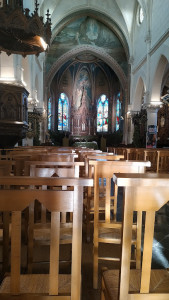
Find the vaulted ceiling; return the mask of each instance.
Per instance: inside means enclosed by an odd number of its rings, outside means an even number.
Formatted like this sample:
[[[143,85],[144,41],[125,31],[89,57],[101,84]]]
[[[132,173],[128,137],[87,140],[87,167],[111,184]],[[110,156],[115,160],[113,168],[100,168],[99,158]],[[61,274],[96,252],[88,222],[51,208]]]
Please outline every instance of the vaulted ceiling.
[[[53,0],[47,1],[41,0],[40,10],[41,14],[45,14],[48,8],[51,15],[52,27],[52,37],[50,47],[46,57],[46,76],[51,79],[59,69],[61,67],[69,60],[77,60],[78,55],[85,57],[86,53],[88,57],[93,56],[106,63],[113,69],[119,78],[118,71],[114,70],[117,68],[122,77],[128,76],[128,61],[130,57],[130,48],[132,37],[132,30],[134,25],[137,8],[140,3],[145,9],[145,2],[148,0],[104,0],[104,4],[102,0],[73,0],[69,1],[65,0]],[[88,62],[90,64],[90,58]],[[52,75],[50,74],[52,69]]]

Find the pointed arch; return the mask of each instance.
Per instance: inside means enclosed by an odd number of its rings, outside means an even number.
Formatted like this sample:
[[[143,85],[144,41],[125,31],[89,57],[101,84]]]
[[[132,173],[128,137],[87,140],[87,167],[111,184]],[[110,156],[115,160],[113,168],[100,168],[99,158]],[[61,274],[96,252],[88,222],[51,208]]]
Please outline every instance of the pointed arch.
[[[138,81],[136,85],[136,89],[134,94],[133,109],[135,111],[140,111],[141,109],[141,107],[143,103],[143,99],[145,91],[145,85],[143,80],[142,77],[139,77]]]
[[[167,67],[168,62],[167,58],[163,55],[160,56],[162,57],[160,57],[154,74],[155,74],[153,79],[152,86],[151,100],[154,104],[156,101],[159,105],[161,89],[163,77],[165,71],[166,65]]]

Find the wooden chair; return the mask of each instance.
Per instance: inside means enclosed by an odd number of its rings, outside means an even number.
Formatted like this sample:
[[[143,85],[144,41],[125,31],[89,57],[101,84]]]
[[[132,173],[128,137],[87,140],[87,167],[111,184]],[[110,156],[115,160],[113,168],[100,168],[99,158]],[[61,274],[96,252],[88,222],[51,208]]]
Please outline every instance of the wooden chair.
[[[124,155],[122,156],[126,157],[126,148],[122,147],[117,147],[115,148],[114,149],[114,153],[117,155]]]
[[[86,223],[86,238],[87,242],[90,242],[90,234],[91,232],[90,225],[93,221],[90,217],[94,215],[94,203],[93,198],[94,200],[94,195],[93,188],[88,187],[87,189],[84,201],[84,220]],[[99,160],[108,160],[113,161],[122,159],[125,157],[122,155],[114,155],[106,153],[101,154],[101,153],[97,154],[90,154],[86,155],[85,160],[85,176],[92,178],[93,178],[94,174],[94,167],[92,163],[90,165],[90,161]],[[104,190],[104,184],[102,180],[101,185]]]
[[[156,167],[157,173],[168,173],[169,171],[169,150],[157,150],[157,169]]]
[[[48,245],[50,238],[50,218],[47,218],[47,213],[46,209],[43,204],[39,206],[33,203],[29,206],[28,229],[28,271],[32,273],[33,262],[34,264],[33,258],[33,254],[34,246],[43,245]],[[30,161],[25,163],[26,167],[27,175],[39,177],[79,177],[79,170],[80,166],[85,165],[81,162],[74,163],[70,162],[33,162]],[[69,223],[67,220],[67,214],[62,212],[61,216],[61,220],[62,226],[61,224],[60,244],[70,244],[72,241],[72,215],[69,214]],[[62,189],[66,190],[67,188],[65,185]],[[44,190],[48,187],[44,186],[42,187]],[[28,165],[30,173],[28,175]]]
[[[113,147],[107,147],[106,149],[108,153],[112,153],[115,154],[115,149],[117,148]]]
[[[6,271],[7,273],[9,262],[9,254],[10,236],[10,216],[8,212],[4,212],[0,214],[0,243],[2,247],[2,273],[3,275]],[[3,160],[1,161],[0,162],[0,176],[13,176],[15,173],[15,162],[13,161]]]
[[[93,286],[95,289],[98,288],[98,264],[100,260],[118,261],[120,258],[111,256],[109,257],[100,253],[99,256],[99,245],[103,244],[121,244],[121,235],[122,225],[120,221],[116,219],[117,213],[117,198],[118,192],[117,185],[114,186],[114,195],[112,195],[112,184],[111,180],[115,172],[126,173],[124,172],[133,173],[145,173],[145,166],[150,166],[150,162],[138,161],[89,161],[94,167],[94,228],[93,251]],[[134,246],[135,252],[135,258],[138,269],[140,266],[141,237],[139,233],[138,226],[140,229],[141,223],[140,219],[137,224],[133,226],[133,238],[132,242]],[[100,178],[105,179],[105,192],[103,198],[103,190],[100,191]],[[100,215],[101,209],[104,214]]]
[[[157,170],[157,149],[153,149],[154,148],[150,149],[144,149],[144,160],[152,162],[151,163],[151,167],[146,170],[148,172],[156,172]]]
[[[136,160],[144,160],[144,148],[137,148],[136,151]]]
[[[81,296],[81,258],[82,236],[82,220],[83,198],[83,187],[94,184],[92,179],[68,178],[45,178],[16,176],[14,177],[0,177],[0,182],[2,189],[0,189],[0,211],[6,211],[11,212],[12,216],[11,247],[11,269],[10,274],[5,277],[1,284],[0,291],[0,299],[45,299],[80,300]],[[50,251],[50,263],[49,274],[21,274],[20,262],[21,260],[21,212],[32,203],[35,199],[44,204],[51,213],[51,228]],[[73,212],[73,226],[72,249],[72,261],[71,274],[59,274],[59,256],[60,212],[68,212]],[[52,189],[44,190],[38,189],[35,187],[45,185],[50,187],[69,186],[74,190],[56,190]],[[8,189],[5,188],[8,184]]]
[[[162,269],[152,269],[152,251],[154,230],[155,218],[155,212],[159,210],[169,199],[169,174],[127,174],[114,174],[114,180],[117,185],[125,187],[124,210],[123,227],[122,244],[121,265],[120,270],[103,270],[102,283],[101,300],[122,300],[126,299],[135,300],[169,300],[169,275],[168,270]],[[143,229],[143,235],[144,239],[143,244],[142,263],[142,267],[140,270],[134,269],[130,269],[130,254],[132,235],[132,229],[133,213],[136,211],[140,213],[145,212],[145,225]]]
[[[76,161],[74,160],[78,158],[78,155],[75,153],[48,153],[50,154],[39,155],[38,160],[45,161],[60,161],[61,163],[61,161],[65,162],[63,161],[71,162]]]
[[[8,175],[7,176],[11,175],[15,175],[16,173],[16,162],[11,160],[3,160],[1,161],[0,159],[0,166],[2,170],[3,168],[3,174],[4,176]]]
[[[136,160],[136,148],[126,148],[126,160]]]
[[[38,151],[35,150],[33,151],[26,152],[22,151],[23,153],[18,155],[18,154],[13,155],[12,158],[15,162],[16,160],[16,175],[19,176],[24,175],[24,169],[25,161],[41,161],[62,162],[73,162],[78,156],[77,154],[73,153],[54,153],[56,154],[51,153],[47,154],[48,153],[40,153],[39,149]]]

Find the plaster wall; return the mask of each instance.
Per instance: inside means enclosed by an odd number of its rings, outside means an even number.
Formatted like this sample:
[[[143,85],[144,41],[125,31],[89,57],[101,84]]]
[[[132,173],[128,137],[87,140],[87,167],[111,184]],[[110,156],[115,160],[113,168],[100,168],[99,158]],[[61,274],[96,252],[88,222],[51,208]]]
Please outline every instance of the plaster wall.
[[[137,85],[139,78],[143,79],[145,86],[145,91],[149,93],[149,95],[146,101],[160,101],[160,90],[166,64],[169,59],[169,39],[166,34],[165,39],[163,39],[163,35],[168,28],[169,17],[166,8],[169,2],[164,0],[166,5],[160,5],[160,1],[156,0],[153,3],[152,24],[150,38],[151,43],[150,48],[148,52],[146,57],[147,48],[147,44],[144,40],[146,36],[146,25],[144,21],[141,25],[142,26],[138,26],[134,33],[134,37],[133,50],[134,56],[133,54],[134,61],[132,66],[131,81],[131,91],[130,104],[132,104],[134,109],[138,106],[134,98]],[[164,55],[164,61],[159,59]],[[147,56],[149,60],[147,62]],[[155,92],[153,91],[155,87]]]
[[[0,77],[2,78],[11,79],[13,78],[14,80],[14,70],[13,55],[9,56],[5,53],[3,51],[0,55]]]
[[[168,33],[169,28],[168,23],[169,25],[169,17],[168,10],[169,4],[168,0],[163,0],[161,1],[157,0],[153,0],[153,4],[152,23],[152,28],[151,32],[152,36],[151,42],[153,47],[159,40],[159,37],[162,37],[167,31]]]
[[[143,24],[138,24],[137,17],[136,15],[135,24],[133,30],[133,52],[132,50],[134,60],[133,63],[133,70],[135,70],[145,58],[146,57],[147,49],[147,45],[145,41],[147,33],[146,34],[147,30],[146,17],[144,19],[142,23]]]

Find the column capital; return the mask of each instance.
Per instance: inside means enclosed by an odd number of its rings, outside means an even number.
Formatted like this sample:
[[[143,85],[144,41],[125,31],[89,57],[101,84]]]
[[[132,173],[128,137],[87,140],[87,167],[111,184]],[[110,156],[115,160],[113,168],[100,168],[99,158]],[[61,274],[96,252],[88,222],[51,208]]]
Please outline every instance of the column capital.
[[[151,31],[148,31],[145,37],[145,42],[147,43],[151,43],[151,37],[152,39]]]
[[[147,112],[157,112],[162,106],[164,104],[160,101],[151,101],[153,102],[145,103],[143,104],[143,108],[147,110]]]
[[[134,56],[132,54],[129,59],[129,64],[133,64],[134,62]]]

